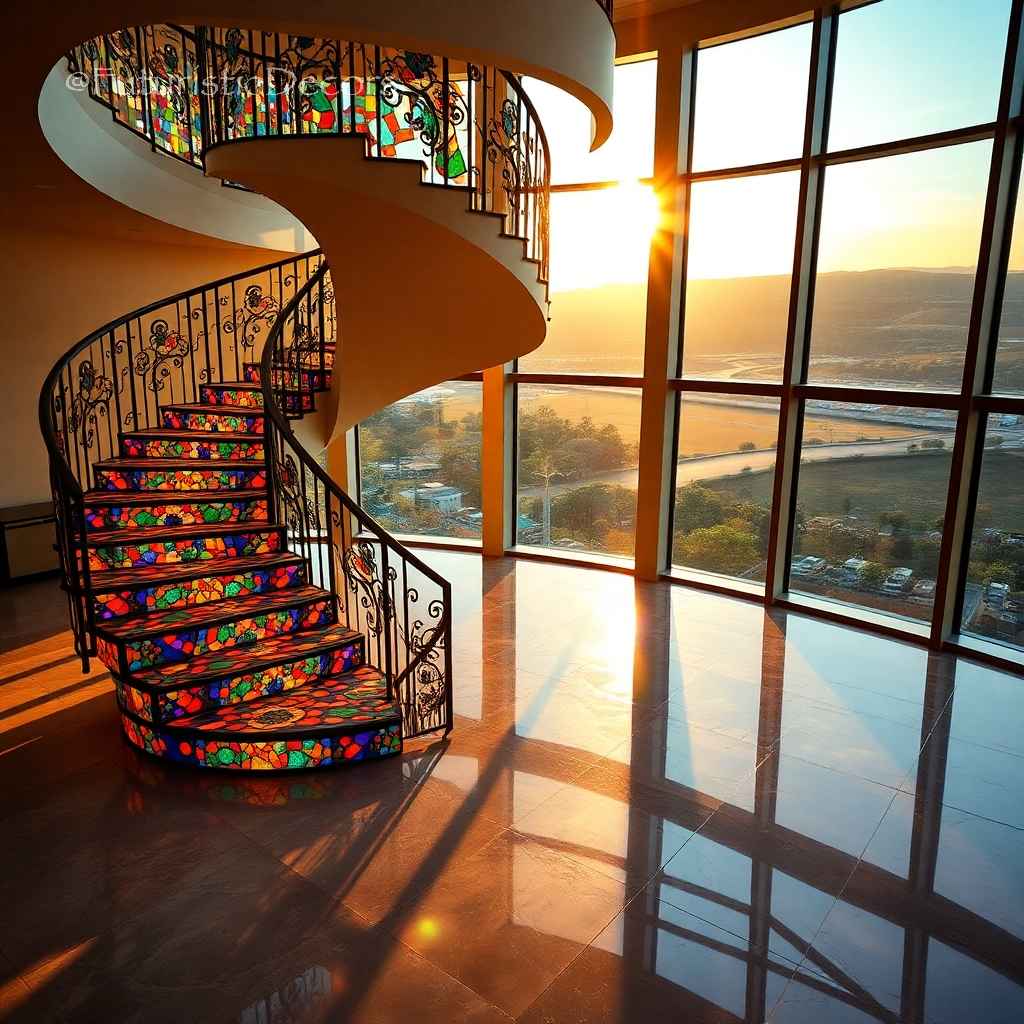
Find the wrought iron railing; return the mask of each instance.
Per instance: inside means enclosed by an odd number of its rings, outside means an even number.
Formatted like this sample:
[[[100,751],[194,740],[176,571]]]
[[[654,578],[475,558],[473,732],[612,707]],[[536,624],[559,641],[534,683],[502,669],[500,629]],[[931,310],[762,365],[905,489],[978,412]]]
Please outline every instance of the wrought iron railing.
[[[277,521],[286,524],[289,547],[305,557],[312,582],[341,596],[343,622],[366,636],[368,656],[386,676],[389,697],[400,701],[406,738],[452,726],[451,654],[451,585],[386,531],[338,486],[317,460],[297,441],[289,421],[312,407],[334,359],[328,342],[335,337],[335,303],[327,264],[323,262],[285,308],[267,337],[261,364],[271,497]]]
[[[41,389],[39,410],[41,429],[48,454],[57,528],[58,551],[68,596],[75,647],[85,670],[96,649],[93,605],[88,598],[90,576],[85,533],[87,509],[85,498],[96,462],[119,455],[119,433],[160,425],[161,406],[201,401],[201,386],[215,380],[244,379],[246,363],[258,364],[261,352],[256,343],[274,327],[281,310],[318,269],[322,257],[318,250],[234,275],[147,305],[94,330],[71,348],[51,370]]]
[[[146,140],[153,149],[200,167],[208,148],[255,137],[350,136],[363,138],[367,156],[374,159],[412,159],[421,163],[425,183],[465,191],[468,210],[504,216],[506,233],[526,242],[525,255],[538,264],[538,279],[547,284],[549,266],[550,155],[545,133],[533,104],[516,76],[494,67],[370,44],[239,29],[158,25],[127,29],[86,41],[69,53],[69,65],[91,96],[109,108],[115,120]]]

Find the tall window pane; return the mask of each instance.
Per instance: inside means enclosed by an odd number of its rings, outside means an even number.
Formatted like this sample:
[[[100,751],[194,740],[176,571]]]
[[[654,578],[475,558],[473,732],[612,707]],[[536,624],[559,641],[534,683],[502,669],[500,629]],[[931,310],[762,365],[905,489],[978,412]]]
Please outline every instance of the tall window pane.
[[[784,359],[795,239],[799,176],[796,172],[696,183],[691,190],[682,374],[686,376],[725,379],[781,380]]]
[[[518,418],[517,457],[518,544],[632,557],[634,540],[640,412],[639,390],[545,385],[520,385],[517,390]]]
[[[810,23],[700,50],[697,57],[697,79],[693,150],[693,170],[733,167],[796,158],[802,154],[810,55],[811,29]]]
[[[362,506],[390,530],[401,533],[472,539],[481,537],[480,474],[482,387],[479,383],[452,381],[426,390],[387,407],[359,425],[359,451],[360,493]]]
[[[956,0],[882,0],[840,15],[828,147],[833,151],[944,131],[994,120],[998,101],[1010,6],[1009,0],[978,0],[968,5]]]
[[[920,620],[928,620],[932,609],[948,486],[955,421],[953,414],[871,405],[817,402],[808,404],[802,439],[793,555],[789,579],[789,590],[817,595]]]
[[[551,314],[546,340],[538,349],[519,359],[519,369],[532,372],[565,372],[619,374],[642,374],[650,243],[660,215],[652,189],[634,184],[608,189],[554,194],[551,203],[552,262],[551,267]]]
[[[985,443],[970,552],[962,625],[964,631],[1024,649],[1024,416],[991,414],[986,425]]]
[[[830,167],[826,169],[809,372],[811,381],[902,388],[958,390],[961,381],[992,143],[982,142]]]
[[[764,578],[777,443],[779,400],[737,395],[688,394],[681,396],[672,543],[672,565],[762,582]]]
[[[655,95],[657,60],[648,60],[616,66],[614,74],[613,131],[607,143],[595,152],[590,153],[592,118],[587,108],[569,94],[556,87],[535,79],[526,79],[525,85],[546,132],[550,148],[553,184],[612,181],[650,177],[653,171]]]
[[[1015,208],[1013,230],[999,326],[999,337],[994,370],[993,389],[996,393],[1019,395],[1024,393],[1024,189],[1019,189]]]

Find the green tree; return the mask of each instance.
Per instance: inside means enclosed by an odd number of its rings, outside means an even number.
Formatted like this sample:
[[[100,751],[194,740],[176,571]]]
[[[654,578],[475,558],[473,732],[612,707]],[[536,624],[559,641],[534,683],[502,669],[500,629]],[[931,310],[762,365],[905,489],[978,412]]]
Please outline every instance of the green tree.
[[[888,574],[888,569],[880,563],[869,561],[861,568],[861,582],[864,587],[870,589],[876,589],[880,588]]]
[[[733,524],[722,523],[717,525],[696,529],[677,539],[675,557],[676,561],[685,566],[734,575],[750,570],[762,560],[762,554],[755,536]]]
[[[635,492],[619,486],[598,483],[582,486],[561,494],[554,499],[552,512],[553,530],[562,533],[567,533],[574,539],[584,541],[592,547],[600,547],[608,531],[630,523],[635,514]]]
[[[728,515],[729,508],[727,500],[723,496],[698,482],[692,482],[677,489],[675,508],[675,528],[685,534],[697,529],[715,526],[724,522]]]

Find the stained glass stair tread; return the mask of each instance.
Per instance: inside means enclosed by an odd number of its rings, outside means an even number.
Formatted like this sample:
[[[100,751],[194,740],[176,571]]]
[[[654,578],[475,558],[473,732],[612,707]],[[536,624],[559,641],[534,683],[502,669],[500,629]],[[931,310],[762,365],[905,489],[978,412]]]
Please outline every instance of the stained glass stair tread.
[[[230,522],[173,526],[148,526],[87,532],[87,542],[90,547],[125,546],[166,542],[185,539],[230,536],[245,534],[284,534],[284,526],[263,521]],[[191,564],[187,563],[163,563],[168,564]],[[215,559],[205,559],[211,562]]]
[[[143,430],[122,432],[121,437],[154,440],[184,441],[184,440],[224,444],[236,443],[243,444],[251,444],[255,435],[251,433],[220,431],[182,430],[167,427],[163,428],[151,428]],[[216,409],[223,409],[223,406],[217,406]]]
[[[176,412],[215,414],[263,419],[263,409],[249,406],[195,402],[196,403],[172,403],[160,407],[162,411],[170,410]],[[255,434],[262,434],[262,431],[254,431]],[[185,433],[192,433],[186,429]],[[175,428],[166,428],[172,430]]]
[[[268,492],[265,488],[225,490],[156,491],[131,492],[93,489],[84,493],[84,502],[85,506],[162,505],[186,503],[193,504],[255,501],[266,500]],[[172,431],[172,433],[187,434],[187,432]]]
[[[311,585],[301,585],[263,593],[229,598],[187,607],[145,612],[98,624],[96,632],[112,640],[128,641],[150,636],[160,636],[200,628],[207,628],[241,619],[255,617],[320,601],[335,601],[334,595],[330,592]]]
[[[228,705],[194,715],[176,719],[165,726],[169,731],[231,736],[235,739],[250,734],[261,739],[277,736],[300,736],[305,733],[320,735],[326,728],[349,727],[354,731],[361,731],[400,721],[400,712],[397,702],[388,699],[383,676],[377,669],[365,666],[339,676],[304,685],[283,693]]]
[[[206,470],[210,472],[248,470],[257,471],[266,469],[266,460],[244,460],[233,461],[227,464],[205,460],[169,458],[131,458],[115,457],[95,462],[93,470],[133,470],[138,469],[152,471],[165,469],[193,472]],[[194,492],[187,489],[183,489],[178,493],[191,496]]]
[[[267,570],[287,565],[300,564],[304,561],[299,555],[289,552],[249,556],[239,558],[197,561],[154,565],[107,571],[94,571],[91,576],[91,590],[99,592],[126,590],[229,573],[233,575],[261,569]]]
[[[254,672],[267,667],[287,664],[354,644],[363,642],[363,635],[338,623],[327,627],[266,639],[226,652],[215,652],[196,656],[185,662],[167,663],[136,671],[131,678],[132,684],[148,689],[171,690],[186,686],[195,686],[207,681],[229,678]]]

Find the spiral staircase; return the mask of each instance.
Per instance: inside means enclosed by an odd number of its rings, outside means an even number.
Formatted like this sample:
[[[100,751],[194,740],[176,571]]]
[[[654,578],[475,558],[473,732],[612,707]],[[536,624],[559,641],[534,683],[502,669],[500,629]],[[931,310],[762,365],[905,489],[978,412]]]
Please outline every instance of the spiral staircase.
[[[280,203],[312,231],[321,246],[136,309],[83,337],[54,366],[43,385],[39,408],[58,522],[58,546],[76,646],[84,670],[97,657],[113,676],[123,730],[130,743],[148,754],[201,767],[248,771],[315,768],[396,755],[407,738],[452,729],[452,611],[450,584],[373,520],[324,469],[320,454],[330,441],[381,406],[429,385],[516,357],[543,340],[549,258],[550,153],[543,127],[518,74],[475,58],[467,29],[443,57],[403,43],[348,41],[315,31],[312,13],[296,28],[158,23],[104,32],[74,44],[67,56],[68,78],[155,152]],[[607,98],[584,73],[547,68],[527,55],[510,64],[576,90],[595,114],[595,145],[610,129]],[[587,0],[583,16],[610,14],[610,3]]]

